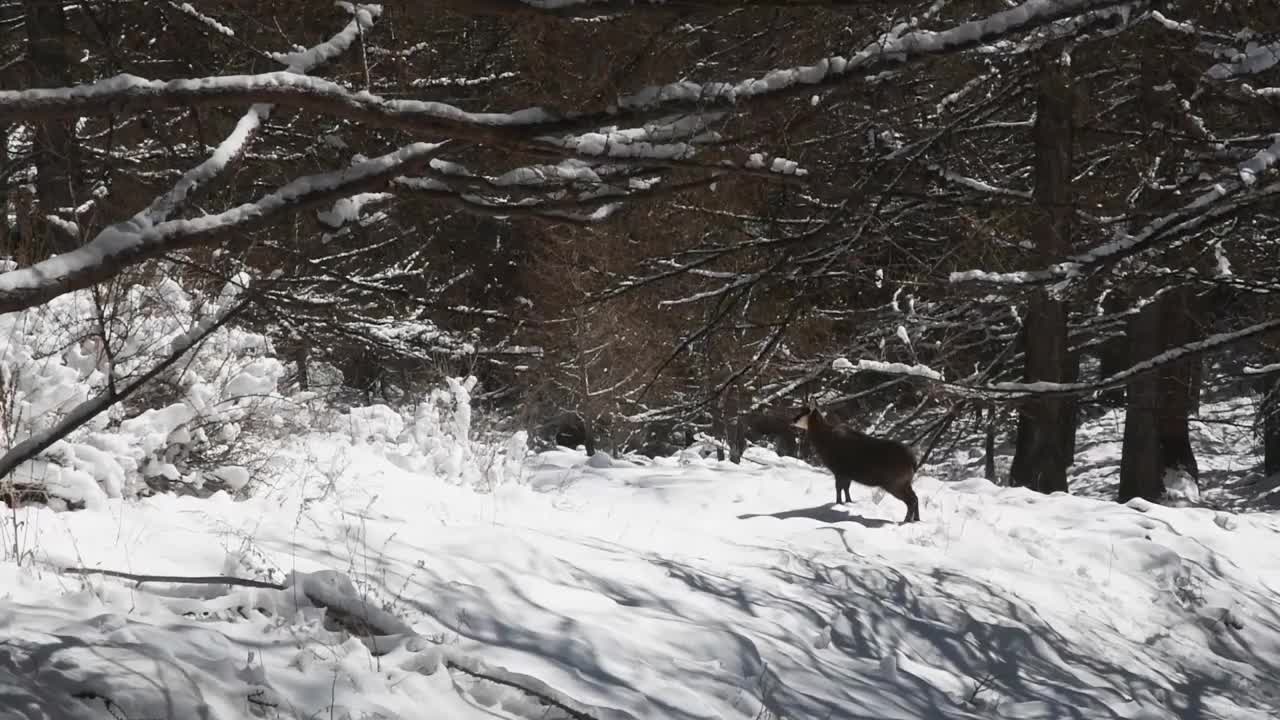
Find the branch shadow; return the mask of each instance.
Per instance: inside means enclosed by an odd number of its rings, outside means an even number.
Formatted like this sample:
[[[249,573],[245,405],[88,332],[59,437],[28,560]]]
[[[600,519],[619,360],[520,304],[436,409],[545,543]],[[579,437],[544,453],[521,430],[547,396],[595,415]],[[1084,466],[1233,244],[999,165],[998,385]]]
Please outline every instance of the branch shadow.
[[[28,630],[23,636],[0,642],[0,699],[5,711],[21,712],[20,717],[70,719],[101,717],[103,709],[91,702],[96,699],[104,703],[106,712],[112,716],[140,717],[155,714],[166,717],[182,716],[206,720],[212,717],[212,708],[205,700],[201,678],[194,676],[164,648],[140,642],[126,641],[109,634],[95,635],[89,640],[63,633],[35,632]],[[13,621],[20,617],[39,615],[38,609],[14,605],[15,612],[8,614],[0,625],[0,634],[10,634]],[[73,625],[69,629],[87,630],[86,625]]]

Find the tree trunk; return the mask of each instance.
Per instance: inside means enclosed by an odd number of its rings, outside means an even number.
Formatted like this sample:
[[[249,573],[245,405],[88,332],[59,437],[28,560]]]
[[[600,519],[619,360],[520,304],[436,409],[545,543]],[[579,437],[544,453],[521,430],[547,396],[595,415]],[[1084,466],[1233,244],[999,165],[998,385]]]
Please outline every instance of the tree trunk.
[[[1074,461],[1074,455],[1076,444],[1076,437],[1080,419],[1080,407],[1077,399],[1070,398],[1062,409],[1066,424],[1061,435],[1062,446],[1060,451],[1067,460],[1068,468]],[[1073,383],[1080,381],[1080,353],[1068,353],[1066,376],[1066,381]],[[1068,343],[1064,329],[1064,344]]]
[[[989,405],[986,409],[986,425],[984,447],[985,454],[984,463],[984,476],[990,482],[994,483],[998,480],[995,460],[997,417],[995,405]]]
[[[735,382],[727,388],[723,396],[723,413],[725,420],[727,434],[725,439],[729,449],[729,458],[732,463],[739,464],[744,453],[747,440],[746,431],[746,424],[749,420],[742,411],[741,390]]]
[[[1159,372],[1160,394],[1161,401],[1157,410],[1157,421],[1161,447],[1161,463],[1164,470],[1184,471],[1199,481],[1198,465],[1190,442],[1189,417],[1199,403],[1201,364],[1199,357],[1168,365]],[[1181,287],[1166,293],[1159,303],[1161,319],[1162,351],[1194,341],[1200,336],[1201,319],[1198,310],[1198,299],[1190,287]]]
[[[309,371],[309,342],[305,339],[300,339],[294,353],[297,375],[297,381],[298,389],[304,392],[310,390]]]
[[[593,421],[590,412],[583,412],[581,415],[584,431],[584,442],[585,452],[588,457],[592,456],[596,453],[597,445],[595,435],[596,429]]]
[[[716,441],[715,453],[717,461],[723,461],[726,457],[724,445],[722,441],[725,436],[726,426],[724,420],[723,407],[721,401],[711,402],[708,408],[709,418],[709,427],[708,429],[710,437]]]
[[[1161,461],[1160,438],[1155,417],[1160,398],[1160,384],[1158,373],[1149,373],[1137,377],[1128,383],[1118,499],[1122,503],[1138,497],[1157,502],[1164,494],[1163,468]],[[1135,364],[1160,352],[1160,309],[1156,301],[1144,307],[1130,320],[1128,331],[1131,347],[1130,358]]]
[[[1259,408],[1262,418],[1264,454],[1264,471],[1268,477],[1280,473],[1280,378],[1271,380]]]
[[[736,464],[740,464],[744,453],[747,442],[744,424],[741,418],[736,418],[731,422],[728,441],[730,447],[729,460]]]
[[[1137,496],[1156,502],[1167,494],[1166,478],[1170,471],[1185,473],[1198,481],[1198,467],[1190,440],[1189,417],[1198,408],[1203,364],[1199,357],[1164,366],[1129,383],[1119,494],[1121,503]],[[1204,337],[1206,300],[1197,296],[1191,286],[1175,286],[1144,306],[1130,326],[1130,364],[1137,364],[1165,351]],[[1171,81],[1167,59],[1159,52],[1149,52],[1141,57],[1140,111],[1149,127],[1156,128],[1179,122],[1183,111],[1158,89]],[[1172,189],[1187,166],[1177,160],[1163,163],[1155,182],[1145,182],[1134,202],[1135,209],[1159,214],[1180,206],[1186,201]],[[1179,153],[1170,154],[1169,135],[1155,131],[1139,143],[1137,150],[1151,162],[1165,155],[1178,159]],[[1162,262],[1173,266],[1197,263],[1196,255],[1185,247],[1170,250]],[[1136,299],[1154,290],[1154,283],[1131,296]]]
[[[1070,251],[1072,226],[1072,198],[1073,104],[1070,67],[1056,60],[1056,53],[1049,52],[1042,61],[1034,133],[1036,147],[1034,196],[1040,212],[1033,228],[1037,249],[1038,264],[1057,262]],[[1047,493],[1068,490],[1067,469],[1071,465],[1074,448],[1074,399],[1063,397],[1031,398],[1020,407],[1014,460],[1011,470],[1011,484]],[[1068,382],[1073,377],[1068,350],[1066,303],[1038,289],[1030,300],[1022,337],[1026,357],[1024,375],[1026,381]]]
[[[1190,440],[1189,417],[1198,403],[1202,370],[1199,357],[1172,364],[1136,379],[1128,385],[1129,400],[1126,415],[1119,498],[1122,503],[1136,496],[1155,501],[1165,496],[1165,475],[1171,471],[1188,473],[1195,481],[1199,479],[1198,465]],[[1132,345],[1131,364],[1140,363],[1163,351],[1192,342],[1203,334],[1200,302],[1190,287],[1180,287],[1166,293],[1143,308],[1129,327]]]
[[[1128,368],[1128,349],[1125,337],[1121,336],[1109,339],[1102,343],[1098,352],[1099,366],[1099,376],[1104,379]],[[1098,396],[1098,402],[1105,408],[1120,408],[1125,406],[1125,391],[1123,386],[1103,391]],[[1102,302],[1104,312],[1111,314],[1123,311],[1127,306],[1123,294],[1117,291],[1111,291]]]
[[[25,239],[39,246],[32,254],[36,257],[44,257],[51,253],[64,253],[79,246],[79,240],[46,220],[48,216],[77,204],[79,181],[79,160],[75,131],[76,119],[47,119],[35,124],[33,147],[37,176],[35,185],[38,205],[34,230],[37,235]],[[27,0],[25,8],[29,63],[28,67],[30,87],[57,87],[70,85],[71,50],[68,45],[69,34],[63,4],[37,0]]]
[[[19,245],[22,239],[13,233],[8,220],[10,203],[9,198],[9,185],[10,177],[9,173],[2,173],[0,177],[0,206],[5,212],[0,213],[0,258],[8,257],[17,260],[19,256]],[[8,151],[10,132],[10,125],[3,125],[3,130],[0,134],[0,168],[8,167],[10,160]]]

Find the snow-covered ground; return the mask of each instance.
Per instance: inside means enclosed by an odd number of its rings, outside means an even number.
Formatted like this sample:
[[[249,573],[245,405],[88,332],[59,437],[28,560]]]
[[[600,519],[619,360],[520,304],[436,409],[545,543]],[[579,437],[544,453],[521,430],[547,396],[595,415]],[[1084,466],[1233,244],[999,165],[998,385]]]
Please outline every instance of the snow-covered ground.
[[[387,444],[326,431],[285,442],[257,472],[250,499],[155,496],[77,512],[24,508],[10,515],[0,590],[0,717],[49,718],[720,718],[1273,718],[1280,714],[1280,515],[1112,502],[995,487],[970,472],[927,466],[918,482],[923,522],[901,526],[902,504],[855,486],[853,505],[832,507],[829,474],[753,449],[742,466],[689,456],[646,462],[594,459],[566,450],[530,455],[521,471],[486,493],[428,471]],[[415,633],[378,640],[378,652],[323,623],[294,586],[284,590],[150,583],[58,573],[66,565],[156,574],[231,575],[283,582],[293,572],[340,571],[367,608],[401,617]],[[508,680],[562,701],[572,713],[510,686]],[[342,578],[307,576],[308,584]]]

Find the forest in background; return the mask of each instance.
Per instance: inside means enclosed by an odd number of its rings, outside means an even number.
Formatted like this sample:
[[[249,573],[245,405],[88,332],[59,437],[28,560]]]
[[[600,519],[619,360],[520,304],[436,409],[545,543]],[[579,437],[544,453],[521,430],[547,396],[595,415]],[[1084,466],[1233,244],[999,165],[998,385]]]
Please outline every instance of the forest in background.
[[[396,403],[447,377],[474,372],[480,405],[540,438],[609,449],[662,451],[692,432],[716,438],[735,459],[745,439],[779,439],[789,413],[809,402],[929,450],[978,436],[1016,446],[1008,482],[1047,492],[1066,490],[1079,418],[1112,406],[1126,409],[1119,498],[1161,498],[1169,473],[1198,474],[1187,428],[1206,396],[1256,394],[1266,473],[1280,471],[1277,197],[1280,186],[1280,37],[1280,9],[1265,0],[1160,3],[1074,0],[888,2],[691,0],[673,3],[440,0],[423,7],[273,2],[24,2],[0,5],[0,120],[3,130],[0,314],[25,310],[90,287],[101,318],[92,332],[107,359],[128,341],[129,318],[114,313],[128,287],[170,276],[213,293],[241,276],[255,279],[234,317],[268,336],[290,362],[292,384]],[[101,404],[152,369],[141,365],[113,375]]]

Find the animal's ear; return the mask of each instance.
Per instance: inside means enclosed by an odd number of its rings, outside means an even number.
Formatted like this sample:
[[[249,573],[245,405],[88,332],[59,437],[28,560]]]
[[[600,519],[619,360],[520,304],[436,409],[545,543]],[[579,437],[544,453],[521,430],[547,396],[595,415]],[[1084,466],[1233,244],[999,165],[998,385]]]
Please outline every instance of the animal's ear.
[[[808,429],[809,414],[813,411],[808,408],[806,408],[792,420],[792,426],[804,430]]]

